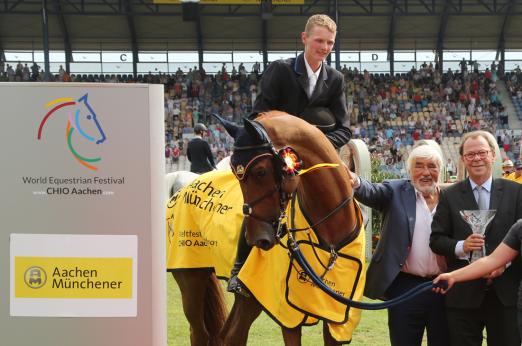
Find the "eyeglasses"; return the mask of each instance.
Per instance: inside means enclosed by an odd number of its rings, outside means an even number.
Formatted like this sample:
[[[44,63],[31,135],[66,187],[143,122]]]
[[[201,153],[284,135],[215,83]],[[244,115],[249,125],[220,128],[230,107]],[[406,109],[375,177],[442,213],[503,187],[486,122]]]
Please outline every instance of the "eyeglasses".
[[[485,159],[490,151],[491,150],[481,150],[477,152],[470,152],[463,154],[463,155],[466,160],[471,161],[477,156],[480,158],[478,159]]]

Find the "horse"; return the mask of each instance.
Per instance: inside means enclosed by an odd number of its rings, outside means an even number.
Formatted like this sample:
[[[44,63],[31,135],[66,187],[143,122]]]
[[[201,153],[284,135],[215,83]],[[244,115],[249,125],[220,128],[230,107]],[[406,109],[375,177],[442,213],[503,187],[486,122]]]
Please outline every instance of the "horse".
[[[166,174],[166,189],[167,189],[166,193],[167,199],[172,197],[178,190],[185,186],[196,178],[198,174],[192,172],[186,171],[177,171]]]
[[[106,139],[105,133],[101,126],[96,114],[88,100],[88,92],[76,100],[70,97],[58,98],[48,102],[45,106],[48,110],[42,119],[38,128],[37,140],[42,140],[43,136],[43,129],[49,118],[59,110],[63,108],[67,108],[67,120],[65,132],[66,143],[69,150],[78,163],[89,169],[95,171],[99,169],[94,165],[102,159],[98,156],[92,157],[88,157],[80,154],[73,144],[73,135],[76,131],[88,143],[102,144]]]
[[[281,220],[286,206],[293,196],[297,199],[321,245],[334,251],[337,247],[353,237],[359,224],[356,206],[352,198],[353,194],[348,173],[334,148],[320,130],[303,120],[283,112],[271,111],[260,115],[255,122],[246,119],[244,129],[222,120],[228,133],[235,138],[234,152],[231,159],[232,170],[239,182],[244,202],[243,212],[246,242],[262,251],[268,251],[276,246],[280,240]],[[180,288],[184,311],[190,325],[191,345],[246,345],[250,326],[262,311],[263,307],[256,299],[236,294],[230,314],[226,317],[222,293],[212,268],[201,268],[197,270],[177,270],[172,273]],[[293,328],[281,327],[285,345],[300,345],[301,329],[301,325]],[[325,322],[323,328],[324,345],[338,345],[342,343],[332,336]],[[300,166],[308,169],[306,174],[296,174]],[[281,154],[280,149],[289,155]]]

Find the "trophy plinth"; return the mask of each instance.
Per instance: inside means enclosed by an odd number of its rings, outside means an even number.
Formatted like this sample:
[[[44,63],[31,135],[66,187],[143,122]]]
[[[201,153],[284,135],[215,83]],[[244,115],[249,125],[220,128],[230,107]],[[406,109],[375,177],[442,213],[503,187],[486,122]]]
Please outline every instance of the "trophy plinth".
[[[479,234],[483,236],[485,232],[486,228],[496,214],[496,210],[462,210],[460,212],[461,216],[470,226],[474,234]],[[472,252],[471,263],[485,256],[485,247],[483,246],[481,250],[476,250]]]

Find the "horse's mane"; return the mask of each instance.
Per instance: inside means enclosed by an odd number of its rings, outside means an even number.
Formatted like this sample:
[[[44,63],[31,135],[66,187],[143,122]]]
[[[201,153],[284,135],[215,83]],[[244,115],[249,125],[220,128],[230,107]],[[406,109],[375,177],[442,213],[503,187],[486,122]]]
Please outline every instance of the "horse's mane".
[[[298,152],[303,160],[312,161],[308,163],[314,164],[320,162],[340,163],[340,159],[332,145],[323,133],[316,127],[302,119],[284,112],[278,111],[269,111],[271,112],[261,113],[256,120],[260,122],[265,128],[272,142],[277,149],[288,145]]]

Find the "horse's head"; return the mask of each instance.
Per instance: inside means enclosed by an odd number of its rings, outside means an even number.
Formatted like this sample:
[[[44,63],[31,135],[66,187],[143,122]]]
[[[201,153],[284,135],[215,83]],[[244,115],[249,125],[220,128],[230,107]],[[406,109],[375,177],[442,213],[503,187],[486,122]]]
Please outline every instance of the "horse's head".
[[[83,137],[88,140],[99,144],[103,143],[106,139],[105,134],[97,117],[96,113],[88,101],[88,93],[79,98],[77,103],[77,107],[69,120]]]
[[[258,247],[264,250],[268,250],[276,244],[276,233],[279,227],[281,214],[285,207],[286,197],[290,189],[295,190],[297,177],[290,177],[284,170],[287,166],[284,160],[274,147],[262,125],[257,122],[245,119],[244,127],[240,127],[221,118],[217,117],[225,127],[227,131],[235,140],[233,153],[230,162],[232,170],[239,181],[244,200],[243,211],[245,218],[244,222],[246,226],[246,240],[249,245]]]

